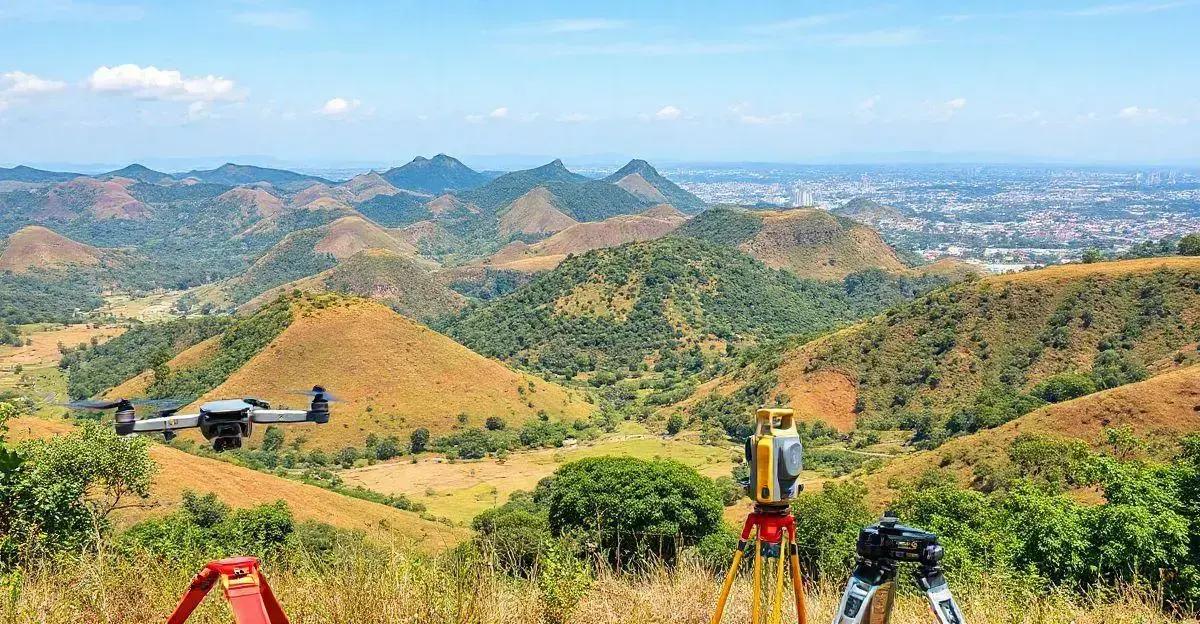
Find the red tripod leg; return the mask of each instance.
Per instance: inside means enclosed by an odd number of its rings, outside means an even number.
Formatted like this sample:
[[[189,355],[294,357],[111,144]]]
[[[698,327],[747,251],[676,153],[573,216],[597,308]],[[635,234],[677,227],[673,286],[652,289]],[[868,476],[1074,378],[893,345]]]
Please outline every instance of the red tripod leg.
[[[166,624],[183,624],[198,605],[206,596],[220,575],[217,571],[207,567],[194,577],[187,591],[176,608],[168,619]]]

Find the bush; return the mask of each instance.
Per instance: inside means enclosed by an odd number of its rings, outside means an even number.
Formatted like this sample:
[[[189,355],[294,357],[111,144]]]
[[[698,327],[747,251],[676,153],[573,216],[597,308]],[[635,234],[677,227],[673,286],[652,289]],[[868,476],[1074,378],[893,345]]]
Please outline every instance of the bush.
[[[399,441],[394,437],[389,436],[377,442],[374,450],[376,459],[383,461],[389,460],[398,456],[402,453],[399,445]]]
[[[534,502],[532,495],[516,491],[507,503],[499,507],[485,511],[474,518],[472,526],[476,533],[475,541],[483,552],[492,554],[499,568],[511,574],[522,576],[530,575],[541,557],[545,554],[551,541],[551,535],[547,510]]]
[[[722,495],[713,482],[680,463],[668,460],[644,460],[626,457],[600,457],[586,459],[565,465],[556,471],[548,494],[550,528],[555,535],[579,534],[599,547],[603,554],[619,567],[659,557],[671,563],[680,548],[691,545],[722,526]]]
[[[430,437],[430,433],[427,428],[421,427],[412,431],[410,435],[410,447],[412,454],[420,453],[426,450]]]
[[[1056,403],[1073,399],[1093,393],[1097,390],[1096,384],[1092,377],[1078,373],[1068,372],[1055,375],[1044,380],[1033,388],[1031,394],[1049,403]]]
[[[1190,256],[1200,256],[1200,233],[1186,235],[1178,242],[1177,250],[1179,255]]]
[[[842,578],[853,564],[858,533],[862,527],[871,523],[874,519],[866,504],[867,487],[857,481],[844,482],[827,482],[819,492],[801,492],[792,503],[792,512],[796,521],[797,542],[800,546],[800,557],[808,578]]]
[[[486,419],[485,424],[485,428],[490,431],[498,431],[506,429],[507,423],[503,418],[496,416],[491,416]]]

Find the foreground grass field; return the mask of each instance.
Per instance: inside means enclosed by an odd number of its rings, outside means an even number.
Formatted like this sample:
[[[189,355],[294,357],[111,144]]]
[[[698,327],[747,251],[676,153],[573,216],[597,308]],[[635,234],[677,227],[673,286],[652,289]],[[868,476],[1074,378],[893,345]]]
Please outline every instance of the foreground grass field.
[[[564,614],[554,609],[536,583],[500,575],[485,565],[469,565],[446,558],[429,558],[396,551],[387,554],[353,557],[329,566],[267,567],[267,576],[291,621],[297,624],[362,624],[429,623],[530,624],[569,621],[575,624],[707,623],[718,590],[716,578],[695,564],[685,564],[673,572],[660,567],[638,574],[615,575],[602,572],[587,586],[577,607]],[[159,561],[85,558],[9,576],[0,598],[0,614],[8,624],[116,623],[139,624],[163,621],[175,606],[196,569]],[[1197,622],[1165,615],[1152,597],[1132,592],[1105,600],[1012,594],[988,582],[968,586],[954,585],[968,622],[1023,624],[1144,624]],[[820,583],[808,592],[809,622],[822,623],[831,620],[841,588]],[[923,597],[906,593],[899,597],[892,624],[923,624],[932,621]],[[214,591],[188,622],[199,624],[226,624],[232,619],[225,601]],[[724,622],[748,622],[749,579],[745,576],[737,582]],[[785,605],[784,622],[795,622],[794,611]]]
[[[639,436],[571,448],[553,449],[515,454],[502,461],[490,458],[478,461],[450,463],[440,459],[423,459],[415,463],[405,459],[342,472],[341,476],[349,483],[387,494],[403,494],[424,505],[432,515],[451,519],[457,522],[467,522],[484,510],[503,504],[515,490],[533,490],[540,479],[550,475],[563,464],[585,458],[612,455],[651,459],[659,458],[676,460],[709,477],[728,476],[732,465],[733,449],[701,445],[689,442]]]

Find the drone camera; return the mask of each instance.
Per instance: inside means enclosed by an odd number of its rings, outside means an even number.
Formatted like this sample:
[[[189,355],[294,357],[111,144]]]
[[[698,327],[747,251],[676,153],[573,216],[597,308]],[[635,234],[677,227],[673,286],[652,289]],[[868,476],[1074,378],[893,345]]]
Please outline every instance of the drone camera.
[[[800,488],[799,479],[803,466],[803,447],[795,425],[793,409],[759,409],[756,413],[755,433],[746,440],[745,455],[750,468],[749,491],[750,497],[758,503],[769,504],[784,504],[796,495]]]

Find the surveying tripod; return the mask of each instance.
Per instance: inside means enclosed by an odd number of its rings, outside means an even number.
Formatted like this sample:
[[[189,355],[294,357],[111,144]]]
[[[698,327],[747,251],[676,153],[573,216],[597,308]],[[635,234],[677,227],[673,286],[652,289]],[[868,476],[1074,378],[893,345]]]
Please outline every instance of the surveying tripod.
[[[260,561],[254,557],[239,557],[210,562],[193,579],[181,601],[168,619],[166,624],[183,624],[194,610],[218,581],[230,604],[236,624],[290,624],[266,580],[259,569]]]
[[[784,570],[785,564],[783,554],[786,548],[798,624],[807,624],[804,589],[802,584],[794,518],[787,503],[772,505],[757,502],[745,521],[731,565],[722,586],[711,624],[719,624],[733,583],[737,575],[750,537],[754,535],[753,549],[751,624],[761,624],[763,593],[762,583],[763,571],[763,559],[776,558],[773,598],[769,624],[780,624],[782,616],[782,599],[784,591]]]
[[[886,512],[878,524],[861,529],[856,546],[857,564],[843,594],[832,624],[886,624],[890,622],[894,599],[897,567],[902,563],[909,562],[919,565],[912,576],[918,587],[925,593],[938,624],[965,624],[964,616],[952,596],[940,565],[944,552],[935,534],[899,524],[897,518],[890,512]]]

